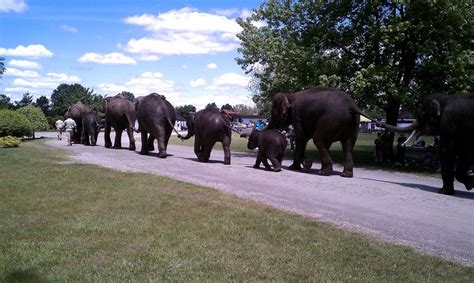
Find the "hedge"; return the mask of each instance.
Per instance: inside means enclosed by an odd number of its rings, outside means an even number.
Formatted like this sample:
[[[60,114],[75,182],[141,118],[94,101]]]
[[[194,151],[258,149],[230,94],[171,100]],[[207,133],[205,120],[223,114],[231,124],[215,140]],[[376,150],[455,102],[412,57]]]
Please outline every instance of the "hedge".
[[[9,136],[21,137],[26,136],[31,136],[33,133],[33,127],[31,123],[25,116],[20,113],[10,110],[0,110],[0,137]]]

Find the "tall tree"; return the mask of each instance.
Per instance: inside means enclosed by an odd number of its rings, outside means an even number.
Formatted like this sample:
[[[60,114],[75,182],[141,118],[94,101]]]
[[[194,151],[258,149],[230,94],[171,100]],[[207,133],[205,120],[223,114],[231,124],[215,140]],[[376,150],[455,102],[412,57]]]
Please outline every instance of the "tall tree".
[[[18,101],[15,103],[17,108],[24,107],[30,105],[32,105],[33,101],[33,97],[29,92],[25,92],[27,93],[24,93],[22,99],[19,101]]]
[[[223,109],[234,111],[234,109],[230,104],[226,103],[226,104],[221,106],[221,110],[225,110]]]
[[[37,98],[35,104],[34,102],[34,106],[39,107],[46,116],[48,116],[50,112],[50,103],[49,99],[45,96],[41,96]]]
[[[177,114],[181,115],[181,116],[186,118],[190,112],[196,112],[196,107],[193,105],[188,104],[190,105],[177,106],[175,109]]]
[[[204,107],[207,109],[218,109],[218,108],[215,102],[211,102],[213,103],[209,103]]]
[[[13,106],[10,102],[10,97],[9,97],[4,94],[0,94],[0,110],[2,109],[6,109],[13,108]]]
[[[234,111],[242,115],[249,115],[258,114],[259,112],[259,110],[255,107],[250,106],[243,104],[238,104],[233,106]]]
[[[32,126],[32,134],[33,140],[35,137],[35,131],[40,131],[48,129],[49,125],[47,120],[44,114],[40,108],[32,106],[33,105],[29,105],[20,108],[16,111],[21,114],[25,116],[30,122]]]
[[[57,87],[53,92],[51,96],[52,110],[54,114],[59,115],[64,115],[68,107],[78,101],[80,101],[88,105],[93,109],[98,112],[102,110],[102,105],[103,97],[94,93],[92,89],[86,88],[81,85],[76,83],[77,84],[62,84]]]
[[[241,41],[237,63],[252,76],[251,88],[254,93],[254,102],[259,103],[269,100],[276,92],[292,92],[308,88],[313,85],[327,85],[349,91],[362,108],[383,108],[388,123],[395,124],[401,108],[414,108],[423,97],[434,92],[447,93],[472,90],[474,82],[472,73],[474,53],[472,49],[473,33],[473,10],[469,1],[353,1],[349,0],[335,1],[270,1],[263,2],[248,19],[237,19],[243,30],[238,36]]]
[[[119,94],[124,96],[126,98],[132,102],[135,102],[136,100],[136,99],[133,93],[127,91],[123,91],[120,93]]]
[[[5,71],[4,62],[2,62],[6,59],[4,57],[0,57],[0,78],[1,78]]]

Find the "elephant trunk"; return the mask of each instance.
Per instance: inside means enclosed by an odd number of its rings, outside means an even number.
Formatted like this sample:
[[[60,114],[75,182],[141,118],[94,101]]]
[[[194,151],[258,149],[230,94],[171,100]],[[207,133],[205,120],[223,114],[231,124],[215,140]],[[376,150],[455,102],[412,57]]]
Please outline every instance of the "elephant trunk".
[[[394,126],[384,123],[382,123],[382,126],[386,129],[393,132],[400,133],[406,133],[418,130],[419,126],[420,126],[418,121],[416,119],[416,121],[412,123],[412,124],[406,127],[398,127]]]

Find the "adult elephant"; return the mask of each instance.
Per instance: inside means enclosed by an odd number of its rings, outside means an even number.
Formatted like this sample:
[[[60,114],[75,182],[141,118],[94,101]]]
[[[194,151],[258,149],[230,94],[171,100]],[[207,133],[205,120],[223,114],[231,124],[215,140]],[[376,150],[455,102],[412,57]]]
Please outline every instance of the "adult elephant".
[[[208,162],[213,147],[216,142],[222,142],[224,153],[224,165],[231,165],[231,156],[230,151],[231,137],[232,135],[230,122],[231,116],[224,111],[223,112],[216,109],[204,109],[194,113],[190,113],[187,118],[187,123],[188,131],[186,136],[178,136],[185,141],[195,135],[194,147],[194,151],[197,157],[200,162]]]
[[[124,130],[127,132],[129,140],[129,150],[136,150],[134,135],[134,127],[136,119],[134,104],[122,95],[118,95],[104,98],[103,107],[105,114],[105,130],[104,139],[106,148],[112,147],[111,137],[110,139],[111,128],[113,127],[115,131],[115,138],[113,148],[119,149],[122,147],[121,142],[121,137]]]
[[[142,146],[140,154],[148,154],[149,150],[154,150],[153,144],[155,139],[157,139],[159,152],[158,157],[161,158],[166,158],[167,154],[167,145],[176,120],[176,115],[174,107],[162,96],[156,93],[153,93],[145,96],[137,98],[135,105],[137,120],[138,118],[139,130],[141,133]]]
[[[82,129],[83,131],[82,122],[83,118],[85,114],[91,112],[91,108],[87,105],[81,102],[82,101],[77,101],[77,102],[71,105],[67,110],[64,116],[67,120],[67,118],[71,118],[75,121],[76,125],[76,128],[74,132],[74,142],[77,143],[84,143],[84,140],[82,138]]]
[[[411,125],[403,128],[384,125],[387,129],[397,132],[406,132],[415,131],[422,135],[440,135],[440,162],[443,185],[439,192],[450,195],[454,194],[454,178],[465,185],[467,190],[471,190],[473,186],[474,176],[468,174],[470,168],[474,167],[474,94],[461,94],[448,96],[444,95],[433,95],[426,97],[418,112],[416,121]]]
[[[378,123],[376,120],[368,116],[359,109],[354,101],[349,95],[342,91],[331,88],[319,86],[291,94],[285,93],[275,94],[272,105],[271,118],[267,128],[285,128],[292,124],[294,128],[296,141],[293,162],[289,169],[296,170],[300,170],[302,162],[305,160],[305,150],[307,142],[312,139],[320,154],[321,160],[321,168],[319,172],[320,175],[330,175],[333,171],[332,161],[329,150],[333,142],[340,141],[342,146],[344,157],[344,167],[341,177],[353,177],[353,148],[357,138],[360,119],[359,115],[363,115],[373,121]]]

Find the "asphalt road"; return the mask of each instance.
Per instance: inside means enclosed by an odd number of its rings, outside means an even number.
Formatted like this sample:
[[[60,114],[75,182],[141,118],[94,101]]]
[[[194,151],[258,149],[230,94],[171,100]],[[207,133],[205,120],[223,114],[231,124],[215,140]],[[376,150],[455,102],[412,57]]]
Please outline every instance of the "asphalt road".
[[[332,223],[344,228],[364,233],[386,241],[407,245],[427,253],[474,266],[474,191],[467,192],[462,184],[455,183],[456,196],[447,196],[436,193],[442,182],[437,178],[411,174],[354,168],[354,178],[343,178],[337,175],[325,177],[317,175],[320,164],[315,163],[310,170],[298,172],[287,170],[291,160],[283,160],[283,171],[278,173],[251,168],[255,161],[255,154],[247,153],[232,153],[232,162],[230,166],[223,165],[223,153],[219,144],[213,149],[210,163],[198,163],[192,147],[171,145],[168,149],[169,156],[165,159],[158,159],[156,151],[145,157],[137,153],[141,145],[137,142],[137,151],[107,149],[103,147],[102,133],[99,139],[99,146],[91,147],[80,145],[67,146],[65,141],[50,140],[48,145],[65,149],[69,152],[72,160],[124,171],[143,172],[167,176],[177,179],[213,188],[242,197],[252,199],[272,206]],[[38,133],[37,136],[54,136],[56,133]],[[335,171],[341,173],[342,168],[335,164]],[[121,144],[128,147],[128,142],[125,138]]]

